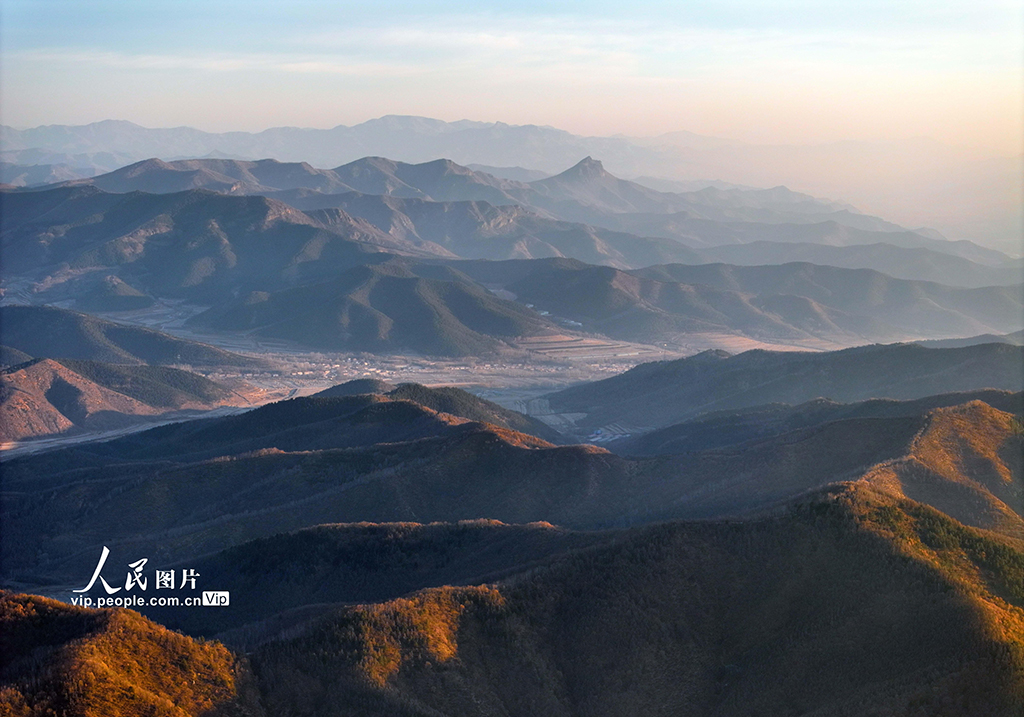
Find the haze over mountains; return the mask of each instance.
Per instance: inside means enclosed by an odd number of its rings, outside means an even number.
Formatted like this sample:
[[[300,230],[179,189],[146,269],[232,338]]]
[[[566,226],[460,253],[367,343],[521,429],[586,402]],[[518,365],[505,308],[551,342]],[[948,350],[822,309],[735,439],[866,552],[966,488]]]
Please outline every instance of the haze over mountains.
[[[250,162],[210,159],[169,162],[152,159],[73,184],[87,183],[112,192],[144,191],[163,193],[203,188],[226,193],[265,194],[274,190],[293,191],[305,189],[330,194],[356,191],[366,194],[445,201],[484,201],[495,205],[520,204],[549,217],[592,224],[639,235],[676,239],[699,246],[767,239],[816,242],[839,245],[871,243],[871,231],[892,235],[874,239],[910,247],[930,247],[992,263],[1006,258],[967,242],[935,242],[930,236],[907,232],[895,224],[851,210],[847,206],[817,199],[780,187],[771,190],[721,189],[710,187],[696,192],[664,193],[610,175],[600,162],[588,157],[555,176],[527,183],[502,179],[442,159],[412,165],[379,157],[367,157],[332,170],[315,169],[306,163],[283,163],[273,160]]]
[[[557,174],[586,155],[602,157],[617,175],[729,181],[740,184],[765,187],[784,185],[865,205],[886,216],[906,215],[899,223],[912,227],[940,219],[940,230],[958,237],[975,237],[1018,254],[1021,228],[1019,157],[994,158],[924,140],[901,142],[852,142],[803,147],[751,145],[678,132],[657,138],[581,137],[554,128],[465,121],[449,123],[421,117],[386,116],[351,127],[340,126],[330,130],[275,128],[259,133],[232,132],[218,135],[189,128],[147,129],[127,122],[107,121],[76,127],[56,125],[25,130],[2,127],[0,141],[7,150],[4,160],[24,164],[41,164],[40,150],[63,156],[46,158],[46,163],[88,164],[88,156],[69,162],[72,155],[117,155],[128,158],[119,164],[155,157],[170,159],[210,156],[252,160],[267,157],[333,167],[366,156],[384,156],[415,163],[446,157],[463,164],[475,163],[497,167],[525,167]],[[971,177],[953,187],[941,180],[943,176]],[[101,169],[114,169],[107,160]]]
[[[194,160],[172,163],[150,160],[101,176],[50,189],[3,193],[2,243],[9,260],[7,281],[35,299],[75,300],[77,307],[95,310],[140,309],[163,297],[215,307],[194,322],[216,330],[251,331],[320,348],[456,355],[493,352],[517,339],[556,329],[551,320],[532,314],[528,303],[553,315],[562,325],[619,339],[649,343],[675,342],[682,332],[724,332],[762,341],[824,347],[872,342],[1020,331],[1024,309],[1015,261],[980,246],[917,234],[836,205],[785,190],[708,189],[689,193],[662,193],[615,177],[589,157],[558,175],[527,183],[502,179],[442,160],[417,165],[366,157],[330,171],[274,161]],[[458,275],[392,261],[393,253],[419,259],[567,257],[644,272],[631,276],[580,265],[535,263],[513,282],[494,266],[458,265],[485,287]],[[745,262],[780,263],[802,255],[854,266],[898,261],[902,275],[946,281],[972,290],[896,280],[886,275],[792,262],[781,267],[683,266],[709,263],[715,255],[738,256],[728,243],[757,241]],[[642,218],[670,217],[676,228],[655,239],[603,228]],[[684,240],[727,245],[692,248]],[[398,300],[399,291],[412,291],[412,298]],[[761,241],[764,236],[798,241]]]
[[[953,289],[930,283],[896,280],[871,270],[851,270],[795,263],[778,266],[738,267],[720,264],[654,266],[627,272],[565,260],[541,260],[531,262],[461,263],[454,266],[487,285],[500,287],[525,302],[582,324],[582,329],[634,341],[657,342],[682,333],[720,330],[735,331],[755,338],[820,339],[844,342],[843,335],[870,341],[892,341],[911,332],[975,333],[972,328],[992,323],[1008,330],[1017,325],[1023,308],[1018,287],[990,287],[978,289]]]
[[[994,249],[862,212],[848,204],[724,173],[698,185],[668,167],[729,169],[741,154],[767,161],[781,152],[683,134],[656,140],[581,138],[547,128],[392,117],[350,128],[213,135],[186,129],[152,131],[123,123],[0,131],[10,185],[0,191],[3,274],[0,326],[0,439],[49,438],[4,454],[0,500],[0,587],[79,601],[134,597],[133,611],[97,611],[0,591],[0,712],[18,715],[402,715],[426,717],[569,715],[1019,715],[1024,708],[1024,346],[1024,264]],[[177,601],[219,595],[218,607]],[[224,408],[201,419],[180,412]],[[922,148],[893,151],[898,162]]]

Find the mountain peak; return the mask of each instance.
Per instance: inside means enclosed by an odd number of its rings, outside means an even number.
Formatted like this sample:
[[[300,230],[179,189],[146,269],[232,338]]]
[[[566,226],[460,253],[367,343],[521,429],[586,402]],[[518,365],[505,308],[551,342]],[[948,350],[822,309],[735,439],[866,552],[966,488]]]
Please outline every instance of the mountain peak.
[[[608,175],[601,161],[593,159],[591,156],[587,156],[574,166],[564,172],[560,176],[566,178],[570,178],[584,180],[589,180]]]

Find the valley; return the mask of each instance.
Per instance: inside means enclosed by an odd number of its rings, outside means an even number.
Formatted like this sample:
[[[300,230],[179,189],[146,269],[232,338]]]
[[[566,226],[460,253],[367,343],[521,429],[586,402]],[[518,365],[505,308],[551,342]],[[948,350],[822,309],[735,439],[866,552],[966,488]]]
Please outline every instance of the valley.
[[[452,151],[467,164],[429,155],[430,142],[507,129],[395,118],[377,126],[331,131],[337,146],[314,157],[233,156],[267,138],[194,133],[188,147],[223,142],[197,156],[98,156],[89,172],[55,149],[11,155],[54,159],[49,167],[5,164],[0,209],[0,712],[7,714],[370,717],[706,715],[1018,715],[1024,707],[1024,282],[1020,259],[986,245],[892,222],[842,202],[781,187],[616,176],[577,138],[535,166],[497,165],[486,152]],[[371,129],[422,147],[396,157],[347,154],[374,143]],[[667,150],[605,138],[616,167],[630,146],[637,166]],[[85,132],[94,138],[132,128],[104,125]],[[19,142],[48,134],[2,129]],[[156,136],[140,132],[137,147],[157,147]],[[295,129],[312,148],[323,136]]]

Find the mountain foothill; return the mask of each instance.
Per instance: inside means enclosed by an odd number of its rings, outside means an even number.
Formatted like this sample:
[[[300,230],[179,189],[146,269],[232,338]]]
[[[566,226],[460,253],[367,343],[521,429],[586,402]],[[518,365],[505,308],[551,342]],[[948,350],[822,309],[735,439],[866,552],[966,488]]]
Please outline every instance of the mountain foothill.
[[[368,157],[323,170],[306,163],[226,157],[143,161],[75,177],[57,155],[24,155],[47,170],[0,167],[18,186],[0,190],[0,245],[4,258],[4,305],[0,307],[0,440],[110,431],[106,436],[3,457],[0,520],[0,713],[16,715],[426,716],[627,715],[1019,715],[1024,709],[1024,304],[1019,263],[990,249],[903,227],[790,189],[623,181],[590,157],[559,173]],[[801,350],[703,351],[550,392],[527,402],[538,415],[525,415],[458,388],[362,378],[283,400],[225,375],[284,370],[279,365],[127,323],[157,307],[194,306],[182,328],[211,335],[268,338],[305,350],[444,358],[523,356],[526,337],[563,336],[663,345],[696,335],[737,337]],[[103,552],[113,574],[144,556],[150,568],[194,571],[205,590],[230,593],[225,607],[99,609],[67,604]],[[183,146],[204,138],[165,131]]]
[[[249,407],[274,396],[241,380],[213,381],[200,373],[253,371],[273,366],[265,359],[231,353],[205,344],[179,339],[155,330],[112,322],[81,313],[48,306],[0,306],[0,331],[6,344],[0,347],[0,441],[6,443],[61,434],[84,434],[124,428],[150,420],[165,420],[184,411],[195,412],[230,406]]]
[[[119,696],[125,715],[169,686],[164,677],[135,675],[120,666],[160,644],[196,677],[192,699],[253,715],[299,709],[299,714],[619,714],[661,705],[728,714],[783,710],[795,700],[820,714],[884,713],[921,707],[928,714],[1009,714],[1020,707],[1024,665],[1018,658],[1024,617],[1024,506],[1020,502],[1024,447],[1020,394],[989,389],[917,399],[735,409],[708,416],[738,434],[727,446],[692,433],[684,450],[618,456],[596,446],[560,446],[528,434],[531,420],[457,390],[361,381],[232,416],[172,424],[110,441],[10,460],[5,467],[3,566],[7,585],[70,584],[82,579],[82,560],[109,544],[114,564],[145,554],[155,563],[194,566],[209,586],[230,591],[232,604],[214,611],[140,607],[145,615],[85,609],[5,592],[7,655],[5,704],[35,706],[101,699],[102,681],[70,695],[63,690],[92,668],[73,650],[87,650],[118,619],[123,651],[104,674],[114,681],[151,680],[161,688]],[[756,411],[776,411],[769,430],[745,436],[742,425]],[[55,645],[29,662],[24,644]]]

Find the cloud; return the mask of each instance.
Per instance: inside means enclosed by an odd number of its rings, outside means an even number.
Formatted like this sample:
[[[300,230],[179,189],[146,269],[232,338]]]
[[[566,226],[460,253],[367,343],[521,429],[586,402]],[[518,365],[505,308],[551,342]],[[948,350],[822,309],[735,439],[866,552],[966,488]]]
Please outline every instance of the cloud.
[[[888,76],[912,73],[1018,71],[1024,47],[1024,34],[1009,26],[1003,33],[978,33],[969,28],[938,28],[811,29],[690,27],[679,21],[660,23],[647,20],[581,19],[567,16],[503,17],[472,15],[446,15],[430,19],[417,18],[394,22],[367,22],[316,30],[292,28],[281,33],[265,51],[205,50],[203,46],[132,52],[122,49],[49,47],[8,53],[7,62],[73,64],[141,71],[245,72],[252,71],[375,77],[439,75],[490,77],[520,82],[584,81],[602,84],[616,79],[638,81],[696,81],[721,73],[753,77],[795,72],[810,77],[881,72]]]

